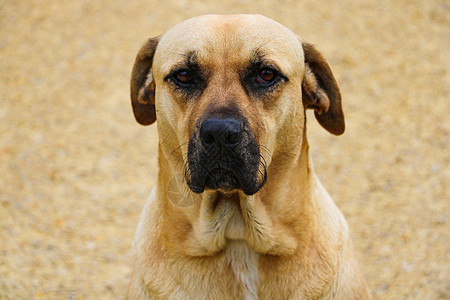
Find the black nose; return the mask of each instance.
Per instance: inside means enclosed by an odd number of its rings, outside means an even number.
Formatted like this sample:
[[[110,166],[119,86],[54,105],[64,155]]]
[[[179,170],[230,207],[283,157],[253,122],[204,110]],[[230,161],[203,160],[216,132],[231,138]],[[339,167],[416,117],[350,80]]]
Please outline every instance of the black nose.
[[[213,145],[217,147],[232,147],[236,146],[241,142],[243,135],[243,129],[240,122],[234,119],[218,119],[213,118],[203,121],[200,130],[200,138],[204,146],[209,146]]]

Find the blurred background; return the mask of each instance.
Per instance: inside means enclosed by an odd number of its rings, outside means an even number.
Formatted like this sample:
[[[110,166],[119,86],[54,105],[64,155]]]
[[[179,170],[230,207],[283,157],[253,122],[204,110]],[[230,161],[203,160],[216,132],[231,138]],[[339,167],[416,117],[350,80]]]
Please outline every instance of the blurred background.
[[[341,137],[330,136],[308,113],[308,135],[317,174],[347,218],[361,266],[376,299],[450,299],[449,191],[450,171],[449,131],[450,2],[443,0],[417,1],[397,0],[337,1],[329,0],[273,1],[269,0],[139,1],[132,0],[22,1],[1,0],[0,5],[0,299],[123,299],[131,270],[131,244],[141,209],[155,181],[157,172],[156,155],[157,143],[156,126],[143,127],[134,122],[129,97],[129,77],[136,53],[146,39],[160,34],[180,21],[197,15],[213,13],[259,13],[275,19],[318,47],[328,60],[341,88],[348,131]]]

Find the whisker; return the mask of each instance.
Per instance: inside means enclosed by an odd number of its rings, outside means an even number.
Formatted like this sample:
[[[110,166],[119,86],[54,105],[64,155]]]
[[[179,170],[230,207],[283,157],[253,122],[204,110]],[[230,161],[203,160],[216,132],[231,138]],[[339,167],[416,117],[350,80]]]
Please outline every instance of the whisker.
[[[184,167],[184,177],[186,180],[187,183],[187,179],[190,178],[191,171],[188,161],[186,160]]]
[[[180,146],[174,149],[171,154],[172,155],[181,148],[188,145],[189,143],[190,142],[187,142],[180,144]]]
[[[187,151],[182,151],[182,156],[177,159],[177,163],[175,167],[177,169],[179,168],[179,164],[181,161],[185,161],[187,157]],[[179,149],[188,145],[188,142],[182,144],[174,150],[172,151],[171,156],[173,156],[175,152],[179,150]]]
[[[269,150],[266,146],[262,145],[259,145],[260,149],[265,151],[266,152],[269,157],[271,154]]]

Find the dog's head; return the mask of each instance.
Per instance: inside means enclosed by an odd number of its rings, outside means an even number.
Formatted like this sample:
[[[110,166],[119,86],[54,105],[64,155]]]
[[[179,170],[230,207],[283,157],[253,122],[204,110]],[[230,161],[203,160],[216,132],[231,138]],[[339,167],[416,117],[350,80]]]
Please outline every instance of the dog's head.
[[[248,195],[256,193],[265,184],[268,166],[277,160],[297,155],[303,142],[305,122],[305,109],[314,109],[316,118],[325,129],[336,135],[342,134],[345,128],[339,89],[326,60],[312,45],[304,42],[287,28],[268,18],[252,15],[236,15],[232,16],[204,16],[191,19],[177,25],[161,36],[149,39],[139,51],[133,68],[131,82],[131,98],[135,118],[140,124],[147,125],[158,120],[161,153],[169,160],[185,160],[187,184],[193,192],[200,193],[206,189],[228,191],[239,189]]]

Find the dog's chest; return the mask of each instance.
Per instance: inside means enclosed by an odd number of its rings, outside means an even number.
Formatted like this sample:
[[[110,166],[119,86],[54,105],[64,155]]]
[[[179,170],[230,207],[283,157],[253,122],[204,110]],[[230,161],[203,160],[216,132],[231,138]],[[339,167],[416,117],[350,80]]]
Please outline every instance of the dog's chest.
[[[226,257],[227,261],[230,266],[236,277],[237,281],[241,283],[244,289],[244,296],[246,300],[258,299],[257,295],[258,287],[258,254],[251,249],[245,241],[240,240],[238,241],[229,241],[226,248]]]

